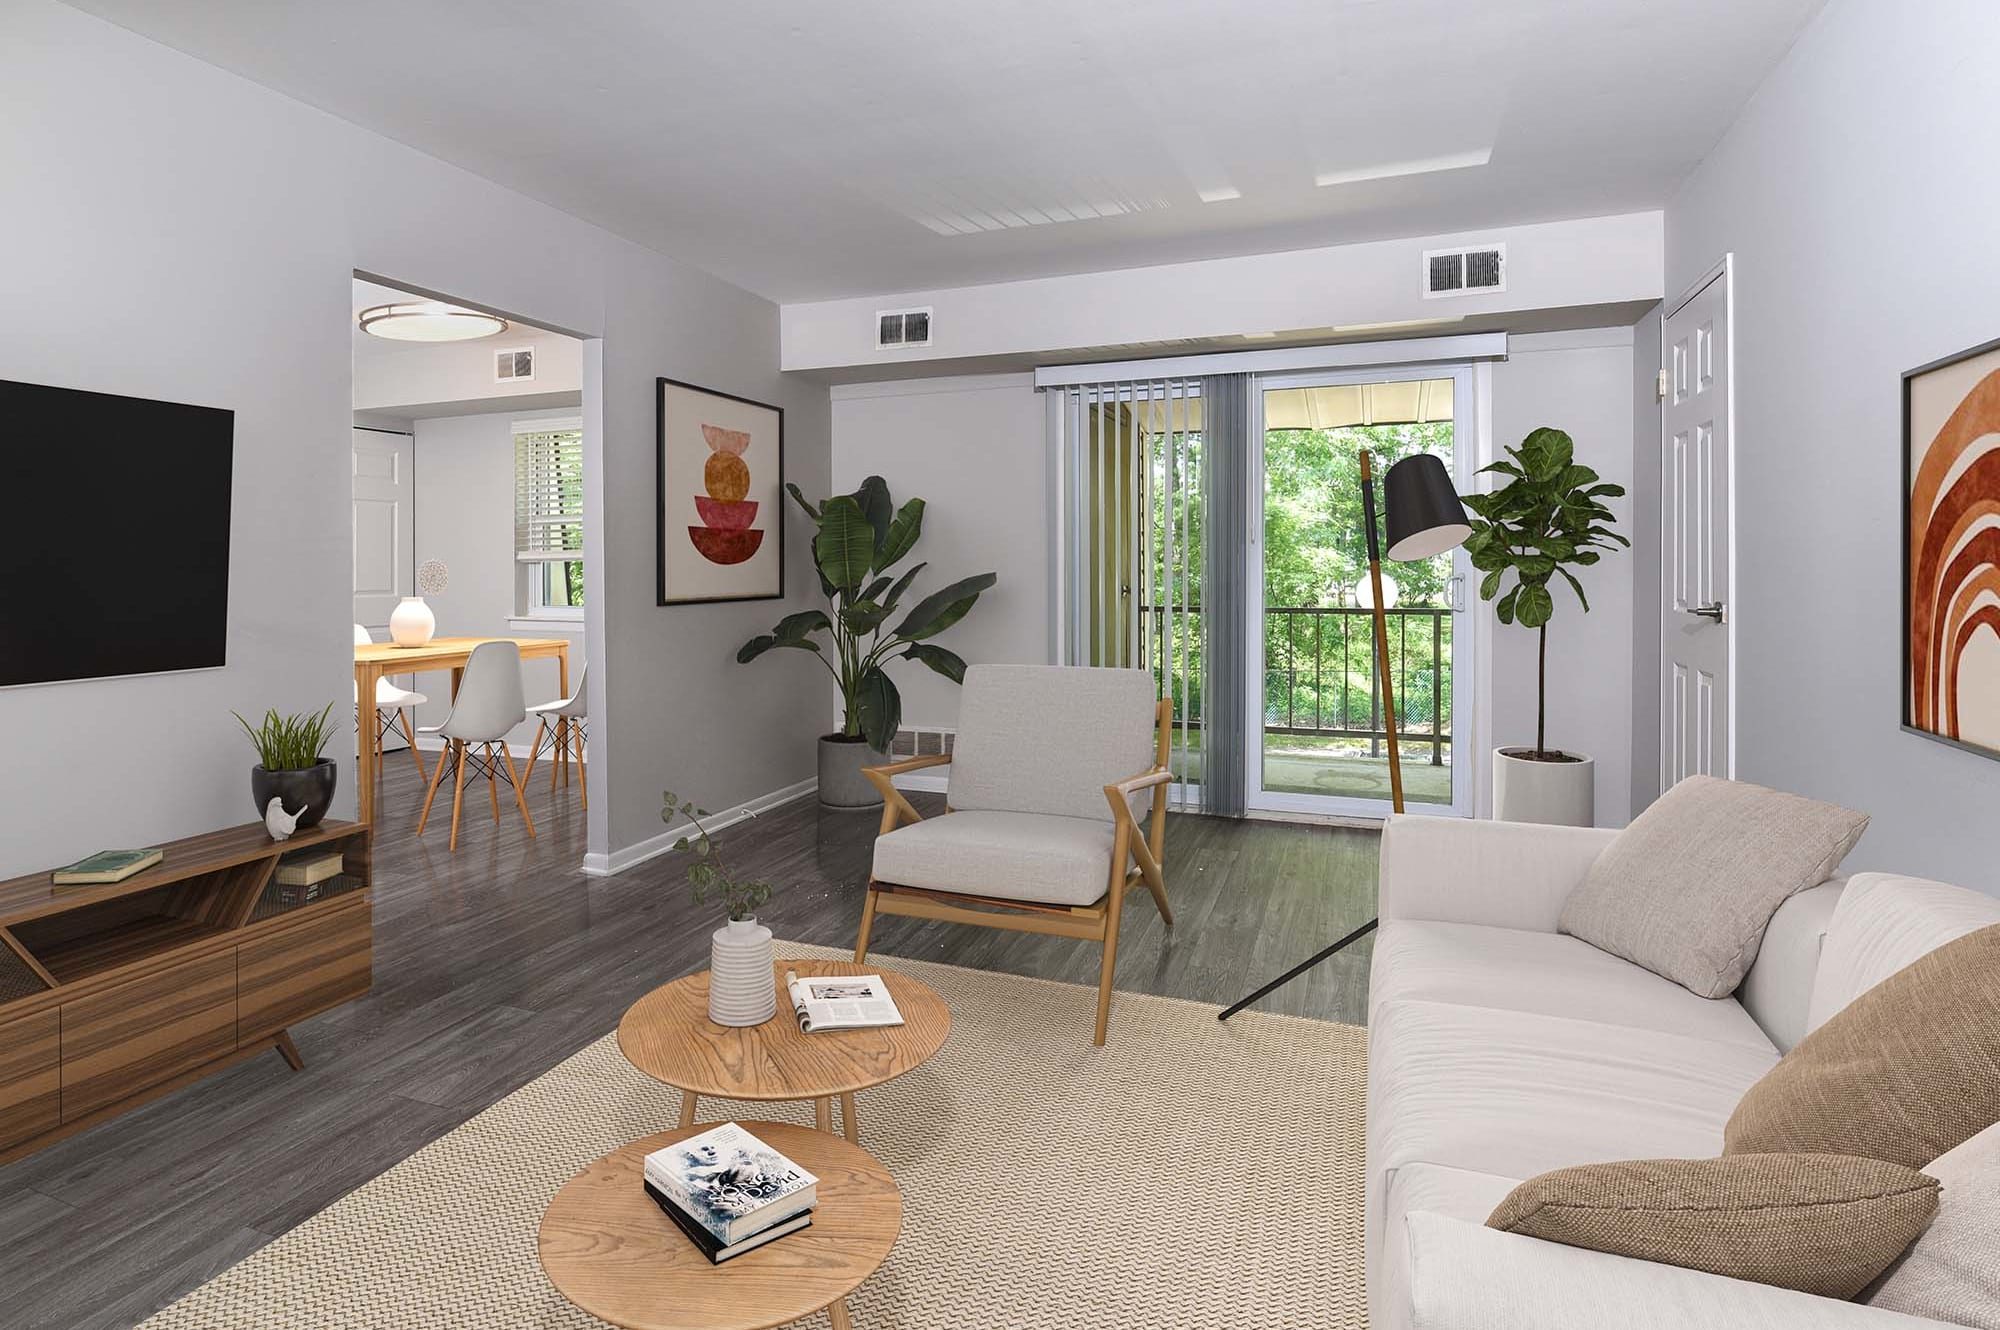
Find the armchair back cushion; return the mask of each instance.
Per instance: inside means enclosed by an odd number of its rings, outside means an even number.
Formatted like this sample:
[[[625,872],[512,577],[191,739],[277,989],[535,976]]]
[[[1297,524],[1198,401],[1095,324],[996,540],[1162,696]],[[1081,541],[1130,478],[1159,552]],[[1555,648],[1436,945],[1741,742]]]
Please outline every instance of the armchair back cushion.
[[[1145,772],[1155,764],[1156,688],[1150,672],[1137,669],[1019,665],[974,665],[965,672],[947,798],[953,809],[1031,813],[1111,822],[1103,787]]]

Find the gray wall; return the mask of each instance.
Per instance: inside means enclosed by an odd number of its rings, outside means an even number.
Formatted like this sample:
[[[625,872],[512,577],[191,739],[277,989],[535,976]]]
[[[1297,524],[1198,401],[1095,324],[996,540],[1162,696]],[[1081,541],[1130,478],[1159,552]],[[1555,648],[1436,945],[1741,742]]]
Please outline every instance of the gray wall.
[[[2000,48],[2000,8],[1986,0],[1935,0],[1921,4],[1834,0],[1807,31],[1667,209],[1667,291],[1680,291],[1727,251],[1735,255],[1736,694],[1739,776],[1860,808],[1874,817],[1849,866],[1889,867],[2000,891],[1992,812],[2000,803],[2000,764],[1900,732],[1900,372],[2000,335],[2000,265],[1993,261],[1994,219],[2000,216],[2000,177],[1991,169],[2000,116],[1991,55]]]
[[[415,564],[439,558],[450,570],[446,592],[426,598],[437,618],[439,635],[563,637],[569,639],[572,681],[585,659],[583,622],[561,620],[512,625],[516,607],[515,580],[513,423],[518,420],[575,420],[577,408],[423,419],[415,422]],[[526,701],[533,706],[559,697],[559,668],[553,659],[524,660],[522,670]],[[421,675],[415,686],[433,699],[418,709],[420,724],[438,724],[448,712],[445,676]],[[508,736],[518,746],[532,742],[536,726],[526,721]]]
[[[1655,393],[1660,365],[1662,305],[1653,307],[1633,325],[1632,367],[1633,467],[1628,501],[1632,600],[1632,725],[1630,778],[1632,813],[1635,817],[1659,796],[1660,779],[1661,638],[1660,633],[1662,448],[1662,406]]]
[[[249,750],[228,711],[313,708],[351,694],[350,368],[353,270],[452,294],[540,323],[605,339],[585,350],[592,559],[599,598],[590,628],[594,761],[590,848],[599,855],[659,833],[658,792],[669,785],[723,808],[809,777],[820,700],[734,668],[732,647],[788,608],[773,602],[666,610],[654,607],[653,379],[662,373],[786,407],[788,474],[810,492],[826,486],[829,428],[826,389],[779,375],[777,307],[712,277],[426,156],[49,0],[12,0],[0,10],[0,82],[17,114],[0,134],[0,175],[15,206],[0,210],[0,308],[30,316],[0,320],[0,365],[9,378],[228,407],[237,412],[228,665],[219,671],[0,691],[0,729],[15,760],[0,766],[0,873],[33,870],[107,845],[142,844],[249,818]],[[151,775],[144,798],[108,794],[106,763]],[[795,604],[811,581],[802,541],[793,541],[787,579]],[[352,813],[352,738],[342,736],[342,810]],[[33,606],[10,606],[9,631],[32,631]]]

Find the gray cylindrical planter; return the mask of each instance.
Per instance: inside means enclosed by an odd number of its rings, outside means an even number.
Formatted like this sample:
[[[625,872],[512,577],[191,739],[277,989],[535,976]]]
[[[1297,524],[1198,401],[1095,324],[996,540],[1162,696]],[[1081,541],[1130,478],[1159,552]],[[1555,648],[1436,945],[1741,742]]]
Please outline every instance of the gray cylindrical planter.
[[[880,809],[884,800],[875,787],[862,773],[863,768],[887,764],[890,760],[889,754],[871,749],[864,740],[822,735],[818,742],[818,798],[824,807],[845,810]]]
[[[1493,753],[1494,815],[1497,820],[1588,827],[1594,825],[1594,761],[1586,755],[1566,753],[1570,761],[1541,761],[1521,756],[1532,748],[1498,748]]]

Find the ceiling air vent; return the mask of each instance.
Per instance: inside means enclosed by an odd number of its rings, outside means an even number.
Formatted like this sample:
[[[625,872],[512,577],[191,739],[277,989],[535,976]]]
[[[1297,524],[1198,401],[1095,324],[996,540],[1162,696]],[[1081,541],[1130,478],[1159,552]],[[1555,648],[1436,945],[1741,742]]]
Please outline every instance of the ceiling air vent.
[[[1506,290],[1506,254],[1504,244],[1495,243],[1456,249],[1424,251],[1422,257],[1423,295],[1426,299]]]
[[[876,326],[875,343],[876,349],[904,349],[931,346],[931,307],[913,309],[877,311],[875,316]]]
[[[534,379],[534,352],[532,348],[496,350],[494,377],[496,382],[516,382]]]

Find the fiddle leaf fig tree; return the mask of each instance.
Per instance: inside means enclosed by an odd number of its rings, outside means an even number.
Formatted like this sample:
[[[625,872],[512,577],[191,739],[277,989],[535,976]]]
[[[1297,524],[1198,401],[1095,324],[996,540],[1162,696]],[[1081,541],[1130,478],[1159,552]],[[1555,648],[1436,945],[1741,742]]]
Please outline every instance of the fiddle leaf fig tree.
[[[747,663],[775,648],[805,650],[817,656],[840,688],[844,712],[842,739],[865,740],[871,750],[886,752],[900,724],[901,696],[883,666],[891,657],[916,661],[954,682],[962,682],[966,664],[957,654],[930,641],[966,616],[982,592],[997,584],[993,572],[963,578],[925,596],[889,627],[916,576],[928,565],[919,562],[899,574],[890,571],[910,553],[921,535],[925,503],[914,497],[897,509],[883,478],[870,475],[853,494],[832,496],[815,508],[792,483],[785,488],[816,526],[812,549],[827,609],[810,609],[785,616],[770,633],[753,638],[737,651],[738,662]]]
[[[1572,569],[1598,563],[1602,550],[1631,544],[1612,529],[1616,519],[1604,501],[1625,495],[1624,487],[1603,481],[1593,469],[1575,462],[1572,437],[1560,430],[1543,426],[1528,434],[1519,447],[1506,448],[1507,458],[1481,470],[1508,478],[1489,493],[1460,496],[1472,515],[1473,534],[1464,542],[1473,568],[1484,574],[1478,591],[1503,624],[1518,623],[1539,633],[1536,744],[1531,756],[1537,760],[1567,760],[1545,746],[1547,626],[1556,606],[1549,582],[1558,574],[1570,585],[1584,612],[1590,611],[1585,591]]]

